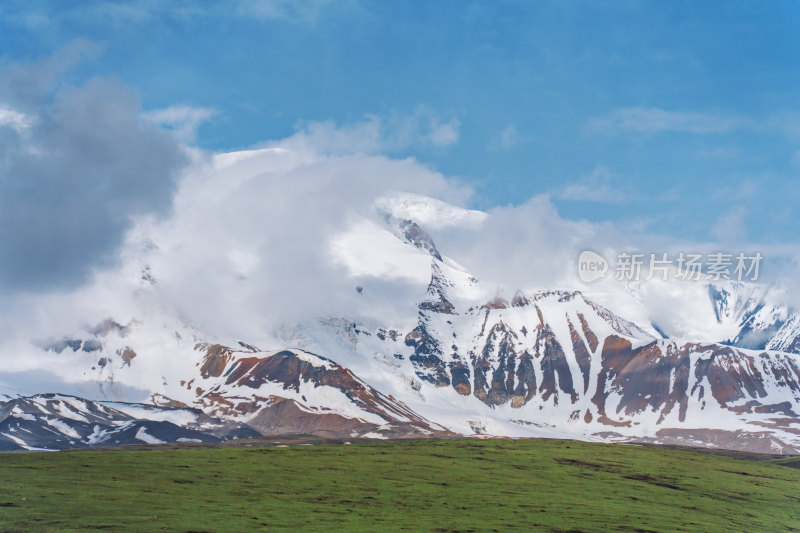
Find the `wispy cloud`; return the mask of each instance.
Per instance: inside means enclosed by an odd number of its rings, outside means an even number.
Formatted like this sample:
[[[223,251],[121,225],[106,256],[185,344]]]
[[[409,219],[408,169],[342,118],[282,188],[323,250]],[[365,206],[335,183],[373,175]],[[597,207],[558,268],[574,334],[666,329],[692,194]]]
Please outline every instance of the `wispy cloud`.
[[[159,5],[151,0],[135,0],[126,2],[102,3],[89,7],[86,11],[87,15],[99,18],[112,20],[117,22],[126,21],[140,22],[149,19],[159,11]]]
[[[715,146],[717,147],[701,148],[695,152],[695,156],[700,159],[717,160],[729,160],[740,157],[743,153],[743,151],[740,147],[734,146]]]
[[[33,63],[28,62],[4,64],[0,70],[0,101],[7,105],[12,103],[16,107],[35,107],[41,104],[41,100],[49,98],[63,81],[64,75],[75,66],[100,54],[104,46],[84,39],[73,39],[57,50],[50,56]]]
[[[752,126],[752,121],[745,117],[695,112],[673,111],[652,107],[634,107],[619,109],[606,116],[590,120],[587,125],[591,131],[629,131],[645,133],[674,132],[682,132],[700,135],[706,134],[723,133]]]
[[[763,183],[768,180],[768,176],[757,176],[753,177],[740,178],[730,177],[725,185],[718,186],[714,188],[710,195],[712,199],[729,204],[735,202],[745,202],[749,199],[751,200],[757,197],[762,193],[763,187]]]
[[[325,8],[332,3],[331,0],[241,0],[238,5],[236,13],[241,16],[245,16],[260,19],[289,19],[303,21],[312,23],[316,22]]]
[[[449,146],[458,142],[459,138],[460,122],[457,118],[453,117],[444,122],[441,122],[435,118],[430,121],[430,132],[428,136],[429,141],[433,146],[440,147]]]
[[[6,15],[12,17],[11,21],[30,27],[42,27],[63,21],[90,20],[118,23],[140,23],[163,17],[179,19],[218,18],[223,17],[246,18],[261,20],[286,20],[313,24],[318,20],[328,6],[337,5],[331,0],[236,0],[227,3],[199,2],[188,0],[171,0],[167,2],[156,0],[121,0],[114,2],[91,2],[73,6],[69,5],[59,5],[56,9],[46,4],[35,10],[27,6],[23,9],[11,9]]]
[[[193,142],[196,138],[197,129],[200,125],[214,117],[218,113],[215,109],[182,105],[176,105],[162,109],[151,111],[141,115],[146,119],[151,121],[174,133],[181,141],[189,143]]]
[[[630,200],[631,193],[628,188],[616,183],[617,179],[615,174],[605,166],[598,165],[591,174],[554,192],[555,197],[562,200],[594,202],[603,203],[621,203]]]
[[[527,139],[519,133],[517,129],[513,124],[509,124],[495,137],[491,140],[488,147],[490,151],[507,151],[512,149],[523,143],[527,142]]]
[[[719,243],[741,242],[745,241],[748,235],[748,231],[746,219],[749,212],[743,207],[737,206],[730,209],[719,217],[712,227],[710,233]]]
[[[359,153],[373,154],[383,152],[393,153],[412,147],[429,146],[440,148],[448,147],[458,142],[460,134],[460,120],[454,116],[442,116],[425,107],[421,107],[410,114],[367,115],[362,121],[346,125],[338,125],[332,121],[301,123],[298,131],[289,141],[299,145],[313,145],[315,150],[332,154]]]

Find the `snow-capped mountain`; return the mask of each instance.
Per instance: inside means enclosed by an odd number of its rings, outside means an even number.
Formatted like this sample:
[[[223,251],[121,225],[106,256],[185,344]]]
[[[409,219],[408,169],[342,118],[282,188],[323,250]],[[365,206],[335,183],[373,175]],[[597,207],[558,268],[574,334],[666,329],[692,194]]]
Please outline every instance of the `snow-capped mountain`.
[[[0,450],[46,450],[101,446],[116,446],[126,444],[155,444],[169,442],[218,442],[229,439],[259,436],[258,432],[246,426],[212,418],[200,410],[183,407],[113,402],[94,402],[71,396],[52,394],[10,398],[0,403]]]
[[[710,297],[714,305],[715,315],[719,324],[731,333],[729,337],[720,341],[724,344],[748,349],[777,351],[796,354],[800,354],[800,313],[792,307],[781,302],[782,289],[780,285],[762,286],[737,282],[729,282],[726,286],[710,284],[708,288]]]
[[[480,435],[563,437],[605,441],[678,443],[785,453],[800,451],[800,319],[790,307],[780,304],[770,290],[747,284],[718,284],[706,286],[709,334],[695,340],[664,334],[642,310],[627,316],[637,303],[615,309],[601,292],[590,288],[509,288],[500,280],[481,280],[460,263],[436,237],[456,228],[480,228],[490,216],[419,195],[397,194],[379,198],[324,235],[317,261],[328,261],[335,276],[309,262],[309,283],[292,289],[295,298],[276,301],[266,319],[251,302],[260,300],[260,232],[242,224],[246,238],[225,250],[208,250],[201,238],[186,242],[170,227],[140,227],[130,254],[101,294],[118,296],[119,303],[96,307],[107,314],[77,330],[49,332],[49,339],[33,338],[14,345],[25,356],[14,359],[19,380],[0,406],[0,437],[5,448],[60,449],[67,447],[195,439],[205,442],[244,436],[304,433],[343,437],[410,438]],[[211,184],[175,207],[190,213],[186,227],[203,223],[204,202],[235,196],[229,188],[243,187],[247,179],[217,179],[229,166],[244,165],[249,175],[259,176],[259,157],[280,158],[281,153],[268,151],[217,158],[212,165]],[[172,253],[191,256],[193,270],[210,264],[218,275],[192,287],[194,309],[179,308],[169,302],[194,272],[175,270]],[[215,317],[236,316],[222,334],[203,320],[205,307],[224,307]],[[44,394],[77,391],[87,401],[73,396]],[[335,284],[323,297],[318,287]],[[225,299],[211,299],[212,292],[225,293]],[[281,254],[269,246],[263,253]]]
[[[774,302],[778,301],[779,295],[773,294],[780,291],[780,287],[770,286],[766,287],[738,282],[729,282],[725,284],[708,284],[709,295],[714,305],[714,310],[718,323],[733,334],[723,342],[739,347],[754,349],[765,349],[785,323],[791,311],[788,306]]]

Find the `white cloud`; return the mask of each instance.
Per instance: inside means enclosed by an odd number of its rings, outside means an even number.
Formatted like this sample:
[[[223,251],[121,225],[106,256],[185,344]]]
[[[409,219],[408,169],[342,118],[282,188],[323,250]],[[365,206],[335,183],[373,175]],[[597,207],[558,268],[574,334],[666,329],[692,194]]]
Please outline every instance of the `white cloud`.
[[[151,111],[143,114],[143,118],[155,123],[174,133],[179,140],[188,143],[195,142],[197,130],[201,124],[213,118],[218,113],[214,109],[202,107],[196,107],[184,105],[176,105],[162,109]]]
[[[291,147],[302,146],[312,146],[321,153],[330,154],[357,153],[376,153],[386,148],[393,148],[394,143],[392,139],[386,137],[382,120],[375,116],[369,116],[361,121],[350,125],[338,126],[334,121],[312,122],[301,125],[298,132],[286,141]]]
[[[591,174],[554,192],[556,198],[564,200],[609,203],[621,203],[630,199],[630,193],[628,189],[615,183],[615,175],[606,167],[598,165]]]
[[[574,283],[569,270],[581,247],[592,241],[598,226],[589,223],[568,221],[561,218],[547,196],[537,196],[521,205],[495,208],[488,212],[489,216],[477,227],[450,227],[432,233],[442,253],[452,257],[481,279],[498,283],[512,291],[517,288],[546,287],[561,287]]]
[[[273,143],[268,148],[216,158],[211,164],[202,162],[185,177],[175,198],[173,215],[164,222],[143,222],[132,232],[127,251],[132,271],[143,263],[149,264],[161,295],[192,323],[209,330],[247,337],[261,335],[267,326],[296,318],[357,312],[359,301],[354,286],[365,282],[352,279],[349,271],[332,258],[329,244],[363,218],[379,220],[372,207],[376,200],[396,190],[415,192],[461,203],[472,193],[469,188],[428,169],[412,160],[391,160],[383,156],[365,154],[358,148],[373,147],[371,137],[374,132],[368,123],[339,129],[328,126]],[[361,242],[360,246],[372,251],[370,242]],[[414,297],[412,290],[402,298]]]
[[[23,113],[10,109],[0,108],[0,127],[9,127],[19,133],[30,127],[33,121],[32,117]]]
[[[707,113],[675,111],[670,111],[658,108],[634,107],[619,109],[604,117],[592,119],[588,124],[589,129],[595,131],[630,131],[644,133],[675,132],[683,132],[695,134],[704,134],[723,133],[751,126],[751,121],[745,117],[720,115]]]

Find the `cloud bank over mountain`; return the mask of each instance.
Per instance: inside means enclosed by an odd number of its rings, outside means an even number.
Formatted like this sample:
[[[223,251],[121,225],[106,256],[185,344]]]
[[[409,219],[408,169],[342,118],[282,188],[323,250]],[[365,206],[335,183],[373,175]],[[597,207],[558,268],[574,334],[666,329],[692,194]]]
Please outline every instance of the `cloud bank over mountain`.
[[[384,199],[402,192],[445,200],[440,209],[456,210],[468,205],[473,191],[458,179],[447,177],[413,159],[393,159],[376,153],[385,141],[387,131],[367,126],[307,125],[291,137],[247,151],[216,155],[181,147],[169,135],[140,119],[133,101],[124,90],[108,100],[123,99],[94,131],[103,137],[99,153],[82,153],[83,164],[61,174],[51,166],[73,157],[66,150],[53,150],[60,159],[46,158],[37,169],[35,190],[46,195],[41,206],[35,196],[18,196],[17,204],[31,210],[5,213],[20,241],[17,261],[5,266],[8,283],[33,284],[51,268],[74,286],[81,273],[92,272],[92,277],[79,288],[4,297],[13,313],[5,327],[25,331],[28,338],[45,336],[57,330],[76,331],[118,313],[118,320],[131,320],[140,306],[137,289],[143,278],[157,281],[158,306],[168,306],[190,324],[229,335],[253,338],[293,320],[330,315],[359,315],[363,300],[355,289],[379,278],[388,297],[381,312],[387,317],[417,295],[408,285],[424,287],[430,275],[429,260],[379,251]],[[625,249],[673,252],[684,249],[713,250],[714,243],[677,243],[666,235],[643,234],[613,225],[563,219],[545,194],[513,206],[496,207],[481,215],[447,215],[429,216],[430,200],[397,212],[419,223],[444,256],[495,287],[497,295],[510,298],[517,289],[573,288],[593,291],[605,303],[628,311],[631,319],[648,320],[655,316],[671,332],[697,333],[687,326],[687,309],[708,298],[704,284],[657,285],[638,291],[638,303],[631,304],[628,288],[611,278],[591,288],[579,283],[575,268],[579,251],[594,248],[609,259]],[[72,90],[75,97],[60,105],[74,108],[91,95],[100,98],[107,84]],[[84,126],[85,114],[77,113],[61,127],[70,132]],[[48,223],[29,233],[27,219],[37,213]],[[129,137],[116,143],[109,123],[117,124]],[[70,188],[68,199],[58,197],[55,183]],[[791,248],[772,250],[774,257],[790,257]],[[103,182],[101,170],[115,177]],[[57,141],[39,139],[53,148]],[[68,207],[46,213],[64,202]]]
[[[135,217],[147,214],[164,215],[169,211],[178,174],[187,161],[184,150],[170,134],[140,118],[140,101],[135,91],[112,79],[94,78],[82,84],[70,85],[67,70],[97,47],[78,41],[51,57],[37,63],[6,65],[0,72],[3,82],[0,98],[0,152],[0,286],[4,291],[48,289],[80,285],[86,279],[92,267],[104,263],[116,249]]]
[[[300,122],[295,135],[242,151],[216,155],[181,144],[194,137],[197,126],[215,115],[215,110],[184,105],[144,113],[136,92],[118,81],[96,78],[82,84],[70,83],[69,69],[99,50],[92,44],[78,40],[56,54],[37,63],[5,65],[3,72],[7,81],[0,95],[0,238],[0,284],[4,289],[4,335],[9,339],[27,339],[83,329],[114,314],[135,318],[142,279],[157,281],[157,299],[152,305],[169,307],[191,324],[234,336],[255,336],[302,317],[359,314],[363,300],[355,289],[381,278],[385,317],[417,294],[407,286],[425,284],[430,274],[425,258],[411,258],[392,249],[378,250],[387,199],[405,193],[444,200],[437,208],[430,200],[396,209],[430,235],[439,251],[453,263],[495,286],[496,295],[511,298],[517,289],[577,288],[594,291],[604,303],[618,306],[640,321],[655,319],[669,331],[697,335],[690,309],[707,298],[704,285],[651,285],[632,301],[627,287],[610,279],[588,289],[578,281],[575,262],[581,250],[594,249],[610,259],[624,249],[648,252],[715,251],[718,243],[676,241],[668,233],[644,233],[634,228],[562,218],[546,193],[483,213],[462,211],[472,203],[473,188],[401,153],[410,146],[440,147],[459,142],[460,118],[420,107],[408,115],[369,116],[353,123]],[[768,283],[797,273],[798,256],[793,245],[766,246],[727,239],[725,245],[764,253],[769,265],[763,276]],[[794,284],[785,280],[782,295],[791,301],[796,293]]]

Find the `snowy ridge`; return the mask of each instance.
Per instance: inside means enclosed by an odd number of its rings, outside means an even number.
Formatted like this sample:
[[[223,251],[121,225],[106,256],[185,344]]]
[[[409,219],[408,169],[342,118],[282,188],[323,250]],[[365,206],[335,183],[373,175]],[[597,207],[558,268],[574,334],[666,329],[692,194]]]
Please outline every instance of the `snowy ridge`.
[[[387,214],[398,219],[408,219],[430,229],[439,229],[443,227],[456,226],[478,227],[487,219],[488,215],[480,211],[470,210],[453,206],[445,202],[428,197],[407,193],[395,193],[395,194],[378,199],[375,204],[376,209],[383,214]]]

